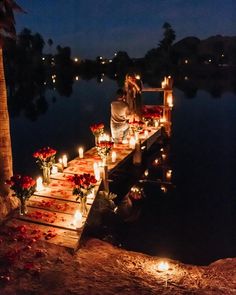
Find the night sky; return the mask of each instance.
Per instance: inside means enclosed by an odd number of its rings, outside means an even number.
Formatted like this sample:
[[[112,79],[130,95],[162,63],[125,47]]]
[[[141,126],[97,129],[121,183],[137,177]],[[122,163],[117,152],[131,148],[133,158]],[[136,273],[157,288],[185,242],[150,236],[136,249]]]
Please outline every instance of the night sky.
[[[95,59],[96,56],[101,55],[111,59],[117,50],[126,50],[130,57],[142,57],[150,49],[156,47],[158,43],[163,37],[163,31],[162,26],[164,22],[169,22],[175,31],[178,40],[188,36],[195,36],[201,39],[214,35],[220,34],[226,36],[236,36],[236,0],[135,0],[131,1],[123,0],[118,1],[112,0],[17,0],[17,3],[23,7],[27,12],[27,14],[17,14],[16,19],[18,33],[25,27],[31,29],[32,33],[40,33],[46,42],[50,38],[54,41],[53,48],[58,45],[65,46],[70,46],[72,50],[72,56],[78,56],[82,58],[90,58]]]

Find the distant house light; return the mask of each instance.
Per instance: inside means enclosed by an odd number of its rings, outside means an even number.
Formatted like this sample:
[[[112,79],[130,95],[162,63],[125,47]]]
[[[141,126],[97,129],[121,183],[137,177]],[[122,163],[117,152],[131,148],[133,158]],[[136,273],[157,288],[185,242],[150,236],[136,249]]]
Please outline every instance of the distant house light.
[[[207,61],[210,63],[213,61],[210,59]]]
[[[188,80],[189,79],[187,75],[186,77],[185,75],[184,80]]]
[[[188,64],[188,59],[185,59],[184,63],[185,61],[185,64]]]
[[[77,62],[78,62],[78,58],[74,58],[74,61]]]
[[[79,76],[77,76],[75,78],[77,82],[79,80]]]
[[[100,63],[104,64],[107,62],[103,61]]]
[[[45,59],[45,57],[42,57],[43,62]]]
[[[110,59],[109,62],[112,63],[112,59]]]
[[[101,78],[100,80],[101,84],[103,82],[103,78]]]
[[[221,57],[224,57],[224,54],[222,54]]]
[[[104,58],[101,56],[98,58],[101,60]]]
[[[114,56],[117,56],[117,53],[114,53]]]

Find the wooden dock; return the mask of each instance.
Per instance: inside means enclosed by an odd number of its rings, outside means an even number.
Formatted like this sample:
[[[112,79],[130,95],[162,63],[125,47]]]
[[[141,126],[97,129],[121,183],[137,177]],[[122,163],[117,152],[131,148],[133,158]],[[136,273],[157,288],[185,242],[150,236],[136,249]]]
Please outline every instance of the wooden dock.
[[[51,181],[49,185],[42,190],[34,194],[27,203],[28,212],[25,216],[21,216],[16,212],[12,219],[7,221],[7,225],[15,227],[24,226],[32,232],[39,232],[39,238],[53,244],[59,245],[75,251],[80,247],[80,240],[82,233],[95,199],[99,191],[103,188],[102,180],[98,181],[94,189],[94,193],[87,199],[88,214],[82,218],[83,226],[78,230],[73,223],[75,211],[79,208],[79,204],[76,200],[76,196],[72,194],[73,185],[68,179],[68,175],[87,173],[94,174],[93,166],[94,162],[102,161],[97,154],[96,148],[94,147],[84,153],[84,158],[81,159],[78,157],[70,161],[67,168],[61,173],[51,175]],[[124,161],[133,154],[134,150],[130,148],[128,144],[116,144],[113,148],[117,155],[116,161],[112,164],[111,157],[108,160],[107,165],[108,169],[108,175],[118,167]],[[140,136],[142,150],[148,149],[155,142],[161,131],[161,127],[147,127],[148,135],[144,138],[144,131]]]

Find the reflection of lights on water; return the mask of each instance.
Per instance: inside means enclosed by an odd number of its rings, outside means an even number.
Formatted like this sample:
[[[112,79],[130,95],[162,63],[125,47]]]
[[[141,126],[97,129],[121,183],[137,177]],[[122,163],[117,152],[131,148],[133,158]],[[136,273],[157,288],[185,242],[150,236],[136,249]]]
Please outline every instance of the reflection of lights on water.
[[[159,159],[155,159],[153,163],[154,165],[158,165],[159,163]]]
[[[168,170],[166,173],[166,177],[167,179],[171,179],[172,175],[172,170]]]
[[[168,262],[164,261],[162,261],[158,263],[157,267],[158,271],[163,271],[161,272],[168,271],[169,270],[169,266]]]
[[[163,160],[165,160],[167,156],[167,155],[163,153],[162,155],[161,155]]]
[[[161,187],[162,192],[165,193],[167,192],[167,188],[163,185]]]

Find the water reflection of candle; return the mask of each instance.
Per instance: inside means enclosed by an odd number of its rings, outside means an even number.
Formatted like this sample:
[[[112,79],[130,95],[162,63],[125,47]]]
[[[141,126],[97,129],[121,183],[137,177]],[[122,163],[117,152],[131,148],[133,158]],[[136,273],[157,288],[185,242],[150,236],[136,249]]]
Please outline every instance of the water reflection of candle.
[[[136,142],[134,137],[132,137],[134,136],[130,137],[129,144],[129,148],[134,149],[135,147]]]
[[[36,191],[38,192],[43,190],[44,188],[42,177],[38,177],[36,181]]]
[[[82,215],[80,211],[78,210],[77,209],[74,215],[74,219],[73,223],[76,228],[81,228],[82,226]]]
[[[172,170],[168,170],[166,173],[166,178],[170,180],[172,175]]]
[[[65,169],[67,166],[67,164],[68,160],[66,155],[63,155],[62,160],[62,162]]]
[[[83,158],[84,156],[84,151],[82,147],[81,146],[78,150],[79,156],[79,158]]]
[[[100,179],[100,168],[98,164],[98,163],[95,162],[93,165],[94,171],[94,176],[97,181],[101,180]]]
[[[111,154],[112,159],[112,163],[116,162],[116,159],[117,155],[115,151],[112,151],[112,156]]]

